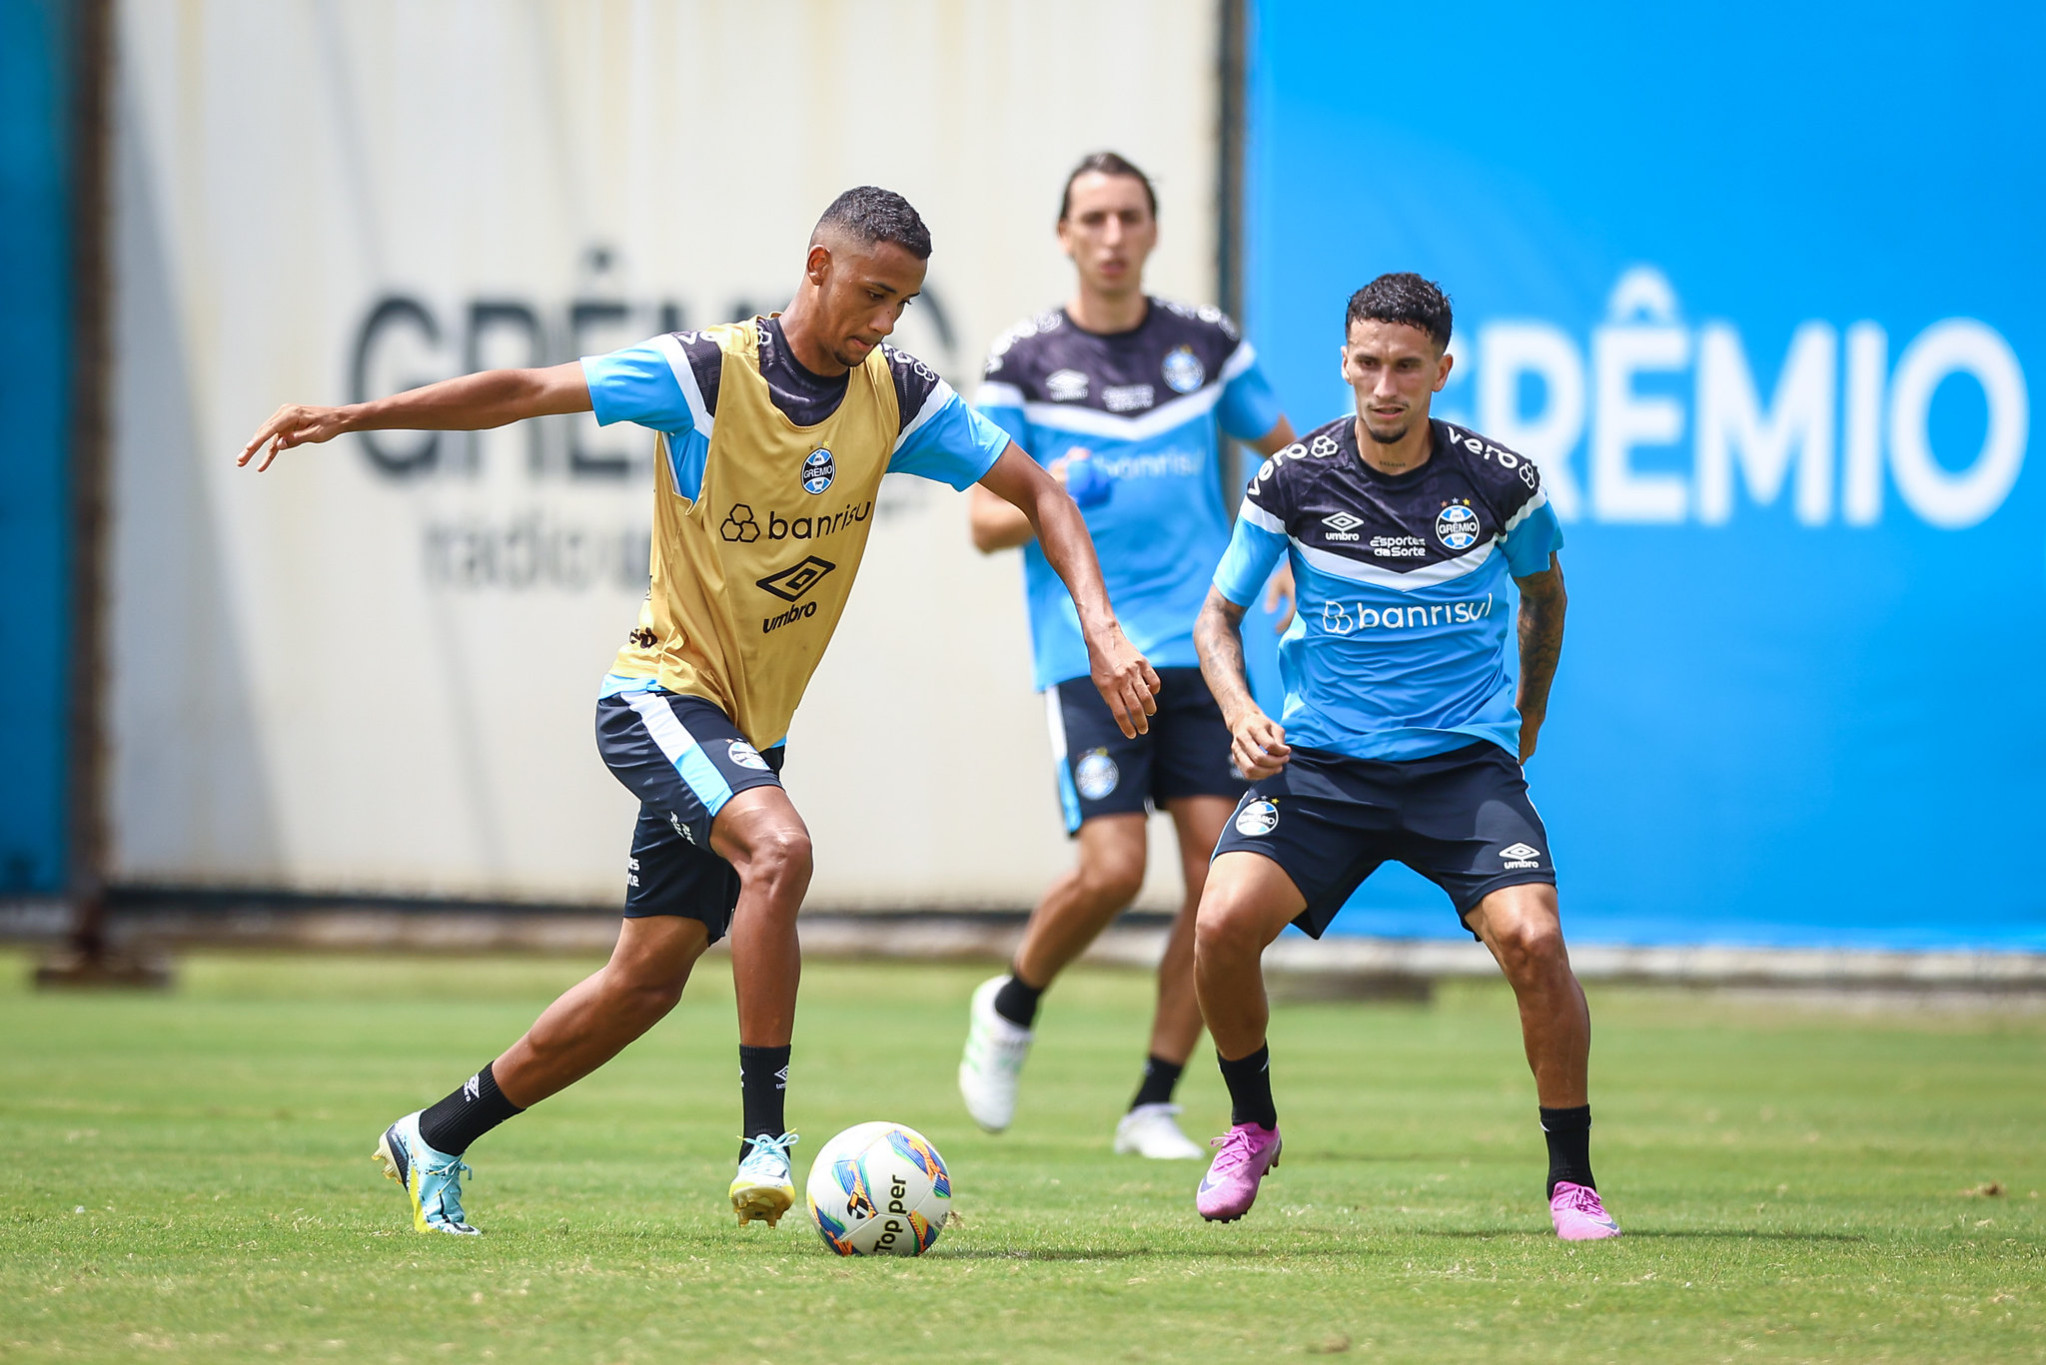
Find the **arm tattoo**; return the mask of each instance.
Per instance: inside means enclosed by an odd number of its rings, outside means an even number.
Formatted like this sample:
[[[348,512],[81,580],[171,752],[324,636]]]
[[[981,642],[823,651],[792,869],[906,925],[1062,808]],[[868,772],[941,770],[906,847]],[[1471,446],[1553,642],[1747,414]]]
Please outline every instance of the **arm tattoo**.
[[[1247,707],[1255,707],[1247,681],[1240,627],[1246,608],[1232,603],[1212,587],[1196,621],[1195,638],[1203,676],[1226,721],[1231,721]]]
[[[1522,593],[1517,625],[1520,665],[1518,707],[1524,713],[1545,713],[1562,646],[1567,599],[1561,569],[1552,555],[1549,569],[1516,581]]]

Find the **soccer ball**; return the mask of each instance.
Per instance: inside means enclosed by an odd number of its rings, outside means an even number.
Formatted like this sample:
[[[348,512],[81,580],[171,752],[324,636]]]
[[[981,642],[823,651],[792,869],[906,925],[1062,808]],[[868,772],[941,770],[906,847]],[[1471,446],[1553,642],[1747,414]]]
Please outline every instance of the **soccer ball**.
[[[840,1255],[920,1255],[933,1245],[949,1216],[952,1182],[943,1160],[927,1139],[912,1129],[888,1122],[867,1122],[845,1130],[823,1145],[815,1158],[806,1186],[810,1214],[825,1243]]]

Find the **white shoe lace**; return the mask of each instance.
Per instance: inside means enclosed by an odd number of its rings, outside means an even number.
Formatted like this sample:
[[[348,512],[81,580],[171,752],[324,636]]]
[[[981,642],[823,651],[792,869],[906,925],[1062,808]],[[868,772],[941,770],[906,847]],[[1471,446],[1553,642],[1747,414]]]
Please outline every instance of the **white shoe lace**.
[[[779,1158],[781,1170],[772,1172],[778,1176],[786,1175],[793,1167],[787,1150],[800,1141],[799,1135],[793,1132],[785,1132],[778,1137],[762,1134],[741,1140],[751,1144],[751,1149],[740,1163],[740,1172],[746,1172],[750,1166],[757,1172],[768,1159]]]

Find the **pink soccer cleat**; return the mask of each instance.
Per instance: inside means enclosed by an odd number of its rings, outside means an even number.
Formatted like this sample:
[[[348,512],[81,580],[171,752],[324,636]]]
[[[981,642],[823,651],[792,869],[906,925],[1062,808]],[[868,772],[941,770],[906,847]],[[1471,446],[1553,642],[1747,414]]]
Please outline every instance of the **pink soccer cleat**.
[[[1605,1209],[1596,1191],[1589,1187],[1566,1181],[1558,1181],[1551,1202],[1552,1217],[1558,1238],[1570,1241],[1603,1239],[1621,1236],[1621,1230]]]
[[[1282,1145],[1279,1132],[1253,1123],[1235,1124],[1226,1135],[1212,1140],[1210,1145],[1220,1147],[1198,1189],[1196,1203],[1200,1216],[1209,1221],[1231,1222],[1243,1216],[1253,1205],[1264,1173],[1277,1166]]]

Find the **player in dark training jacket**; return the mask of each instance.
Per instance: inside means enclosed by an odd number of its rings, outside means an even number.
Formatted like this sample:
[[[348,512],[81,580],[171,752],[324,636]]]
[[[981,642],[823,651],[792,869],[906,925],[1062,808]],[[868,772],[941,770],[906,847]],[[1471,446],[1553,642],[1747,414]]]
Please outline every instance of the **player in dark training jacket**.
[[[1244,784],[1229,762],[1229,734],[1199,672],[1192,627],[1229,534],[1221,465],[1222,433],[1250,441],[1267,455],[1293,438],[1250,347],[1220,309],[1182,305],[1145,295],[1141,273],[1157,237],[1155,196],[1142,171],[1111,152],[1086,158],[1068,178],[1057,230],[1078,277],[1073,302],[1018,325],[994,344],[976,406],[1064,482],[1084,514],[1122,623],[1164,680],[1150,733],[1128,740],[1092,691],[1077,619],[1028,524],[996,498],[971,498],[974,541],[983,552],[1022,545],[1038,689],[1044,692],[1062,812],[1079,849],[1075,867],[1049,889],[1031,919],[1009,975],[986,982],[974,995],[958,1083],[970,1115],[991,1131],[1009,1125],[1040,995],[1137,894],[1145,874],[1147,810],[1155,806],[1173,816],[1187,896],[1160,966],[1158,1003],[1142,1082],[1116,1131],[1115,1151],[1157,1158],[1197,1158],[1204,1154],[1178,1128],[1172,1092],[1202,1029],[1192,981],[1193,920],[1209,855]]]
[[[1353,890],[1386,860],[1402,861],[1446,890],[1465,927],[1489,948],[1515,990],[1550,1154],[1549,1201],[1557,1234],[1572,1241],[1618,1235],[1595,1190],[1588,1154],[1588,1012],[1564,945],[1547,834],[1528,796],[1521,765],[1534,752],[1562,642],[1565,595],[1556,553],[1563,540],[1534,464],[1470,431],[1429,418],[1430,401],[1449,375],[1450,306],[1437,287],[1415,275],[1382,275],[1349,301],[1341,368],[1356,395],[1356,415],[1320,427],[1267,461],[1253,481],[1198,625],[1203,670],[1229,723],[1237,763],[1255,781],[1218,846],[1199,912],[1196,957],[1199,997],[1232,1099],[1233,1124],[1196,1196],[1202,1217],[1227,1222],[1245,1214],[1282,1150],[1270,1077],[1260,952],[1291,922],[1317,938]],[[1247,605],[1281,554],[1294,562],[1299,610],[1280,647],[1286,704],[1278,722],[1260,711],[1245,682],[1239,625]],[[1508,672],[1509,620],[1518,629],[1519,683]],[[1518,613],[1510,612],[1509,576],[1519,585]]]

